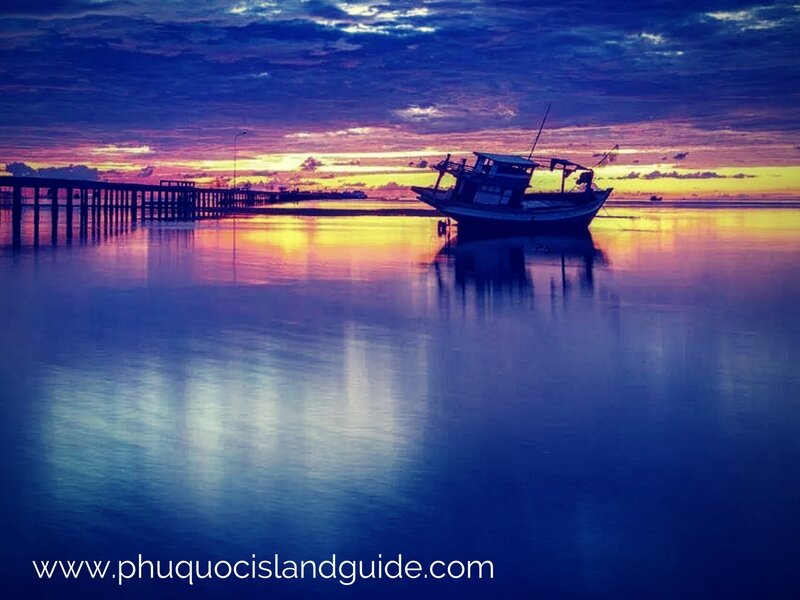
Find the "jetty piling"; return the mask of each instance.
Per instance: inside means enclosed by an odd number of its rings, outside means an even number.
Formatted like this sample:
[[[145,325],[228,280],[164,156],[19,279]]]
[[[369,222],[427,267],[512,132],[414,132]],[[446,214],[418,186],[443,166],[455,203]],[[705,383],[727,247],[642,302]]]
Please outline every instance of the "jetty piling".
[[[5,198],[10,190],[12,210],[12,246],[19,249],[22,239],[22,217],[25,206],[31,201],[33,208],[33,244],[38,247],[40,231],[40,211],[50,206],[51,242],[55,246],[58,242],[59,214],[64,211],[64,235],[68,243],[73,239],[74,213],[77,200],[79,238],[86,241],[91,226],[93,237],[99,236],[101,228],[106,236],[109,231],[148,221],[188,221],[203,218],[216,218],[236,208],[259,206],[279,201],[280,192],[258,190],[203,188],[197,187],[195,182],[180,180],[162,180],[158,185],[28,177],[0,177],[0,192]]]
[[[22,242],[22,219],[25,208],[33,205],[33,247],[39,247],[41,211],[50,208],[51,244],[58,245],[60,214],[64,214],[63,233],[68,244],[72,242],[74,231],[74,210],[78,212],[78,234],[81,241],[88,240],[90,228],[92,240],[151,221],[187,221],[220,217],[235,211],[248,211],[274,203],[336,198],[366,198],[362,191],[334,191],[308,192],[295,189],[275,191],[199,187],[191,180],[161,180],[158,185],[133,183],[9,176],[0,178],[0,202],[12,203],[12,246],[19,248]]]

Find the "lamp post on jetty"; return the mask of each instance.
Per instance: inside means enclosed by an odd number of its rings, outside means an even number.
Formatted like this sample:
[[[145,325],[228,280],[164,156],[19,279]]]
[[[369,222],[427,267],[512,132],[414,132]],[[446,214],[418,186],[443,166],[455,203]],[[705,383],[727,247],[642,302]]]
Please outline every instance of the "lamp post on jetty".
[[[247,135],[248,131],[244,130],[234,135],[234,143],[233,156],[234,160],[233,177],[233,189],[236,190],[237,168],[237,144],[238,138]]]

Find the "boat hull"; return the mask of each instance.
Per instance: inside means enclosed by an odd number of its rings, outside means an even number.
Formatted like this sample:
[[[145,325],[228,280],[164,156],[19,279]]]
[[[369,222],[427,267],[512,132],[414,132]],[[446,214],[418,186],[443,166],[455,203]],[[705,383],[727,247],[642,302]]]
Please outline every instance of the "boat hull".
[[[541,208],[510,209],[503,207],[490,207],[472,203],[453,202],[446,193],[438,192],[432,188],[421,188],[415,187],[414,190],[422,201],[458,223],[459,231],[484,234],[501,233],[533,233],[550,232],[567,233],[584,231],[588,229],[592,221],[611,193],[611,189],[593,191],[581,194],[541,195],[550,199],[572,196],[577,197],[575,202],[566,201],[545,203]],[[535,203],[537,194],[526,195],[526,200]]]

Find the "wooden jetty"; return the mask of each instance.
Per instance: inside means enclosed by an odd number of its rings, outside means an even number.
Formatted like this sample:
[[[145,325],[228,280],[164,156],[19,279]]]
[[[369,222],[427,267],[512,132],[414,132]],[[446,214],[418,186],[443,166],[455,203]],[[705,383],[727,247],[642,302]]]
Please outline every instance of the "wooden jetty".
[[[52,243],[57,242],[60,210],[66,210],[64,232],[68,240],[72,238],[74,213],[78,213],[79,235],[86,237],[90,221],[94,231],[103,223],[135,223],[147,221],[185,221],[214,217],[239,208],[259,206],[278,201],[279,192],[197,187],[194,182],[181,180],[162,180],[159,185],[29,177],[0,177],[0,197],[10,198],[12,211],[12,245],[16,248],[20,247],[23,206],[33,206],[34,243],[38,245],[40,214],[42,210],[50,210],[51,233]]]

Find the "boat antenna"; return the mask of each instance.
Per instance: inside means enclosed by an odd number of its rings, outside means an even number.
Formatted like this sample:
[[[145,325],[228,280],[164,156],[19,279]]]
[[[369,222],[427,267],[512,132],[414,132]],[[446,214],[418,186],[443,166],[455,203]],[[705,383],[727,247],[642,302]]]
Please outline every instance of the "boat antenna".
[[[528,160],[530,160],[538,142],[542,132],[545,123],[551,107],[551,103],[548,103],[546,109],[544,116],[541,123],[537,134],[528,157]]]
[[[602,157],[592,168],[593,169],[604,163],[607,159],[611,162],[614,162],[615,153],[619,151],[619,144],[615,144],[610,150],[605,153]]]

